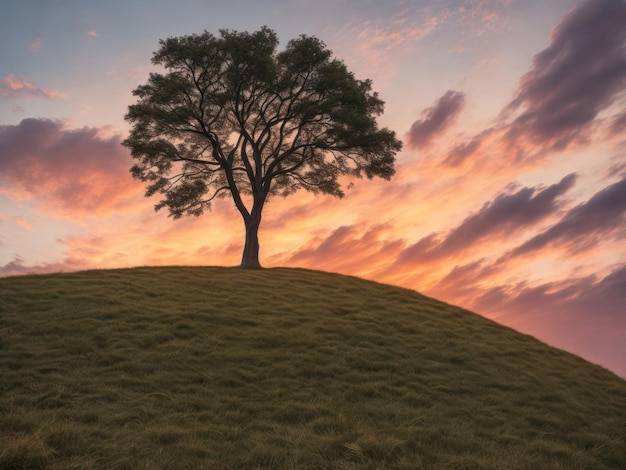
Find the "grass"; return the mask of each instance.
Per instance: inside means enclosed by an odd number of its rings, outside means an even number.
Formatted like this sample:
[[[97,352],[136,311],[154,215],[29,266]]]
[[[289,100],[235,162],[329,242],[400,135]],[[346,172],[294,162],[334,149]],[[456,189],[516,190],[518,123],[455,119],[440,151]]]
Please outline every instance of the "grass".
[[[295,269],[242,270],[234,268],[142,268],[0,278],[0,469],[214,469],[247,468],[350,469],[354,468],[495,469],[626,469],[626,382],[604,369],[479,316],[409,291],[345,276]]]

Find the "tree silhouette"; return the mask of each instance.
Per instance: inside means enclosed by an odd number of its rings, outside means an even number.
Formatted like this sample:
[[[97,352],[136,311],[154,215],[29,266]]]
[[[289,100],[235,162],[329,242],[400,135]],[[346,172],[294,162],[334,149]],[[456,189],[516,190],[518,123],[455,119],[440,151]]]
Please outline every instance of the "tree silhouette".
[[[163,68],[166,73],[151,73],[147,83],[139,86],[132,92],[139,100],[129,107],[125,118],[131,125],[130,136],[123,142],[136,161],[131,170],[133,177],[148,183],[146,197],[159,193],[164,196],[154,209],[168,208],[171,216],[199,215],[211,207],[211,202],[218,197],[231,196],[243,218],[246,235],[241,264],[245,268],[260,268],[258,232],[264,206],[270,196],[287,196],[300,189],[343,197],[339,176],[344,175],[390,178],[394,173],[395,154],[401,149],[401,143],[389,129],[378,129],[376,117],[383,112],[384,103],[371,88],[371,80],[357,80],[318,38],[303,35],[289,42],[284,50],[277,52],[278,40],[274,30],[264,27],[253,33],[221,30],[219,38],[208,32],[160,40],[160,48],[153,56],[152,63]]]

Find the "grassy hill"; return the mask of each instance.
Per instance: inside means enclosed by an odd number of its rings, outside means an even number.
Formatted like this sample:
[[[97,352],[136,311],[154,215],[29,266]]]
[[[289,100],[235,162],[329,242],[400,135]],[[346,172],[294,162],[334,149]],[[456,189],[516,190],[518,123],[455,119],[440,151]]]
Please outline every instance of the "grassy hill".
[[[626,382],[609,371],[474,314],[406,290],[339,275],[295,269],[244,271],[234,268],[141,268],[0,279],[0,468],[57,469],[275,468],[540,469],[626,469]]]

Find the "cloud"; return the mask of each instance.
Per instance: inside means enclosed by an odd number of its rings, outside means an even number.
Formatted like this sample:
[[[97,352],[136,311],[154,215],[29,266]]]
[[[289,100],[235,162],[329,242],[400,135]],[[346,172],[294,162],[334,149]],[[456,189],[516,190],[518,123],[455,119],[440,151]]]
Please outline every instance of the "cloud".
[[[96,31],[94,30],[88,30],[84,33],[89,37],[97,37],[98,35]]]
[[[626,178],[626,159],[622,158],[616,158],[616,163],[610,166],[607,171],[607,177],[614,177],[616,176],[622,178]]]
[[[23,216],[14,216],[13,218],[12,216],[12,221],[23,229],[29,232],[33,232],[33,227],[27,217]]]
[[[442,134],[453,124],[463,107],[465,102],[465,95],[461,92],[449,90],[432,106],[426,109],[422,113],[422,118],[415,121],[408,132],[406,137],[410,148],[417,149],[426,147],[433,139]]]
[[[620,114],[614,117],[611,122],[609,129],[609,134],[612,136],[623,136],[626,132],[626,110]]]
[[[466,171],[468,162],[472,163],[471,170],[474,174],[491,172],[497,167],[499,174],[506,170],[502,164],[503,155],[511,162],[515,163],[515,172],[536,166],[546,159],[565,150],[576,150],[589,147],[599,140],[617,139],[619,146],[626,124],[626,55],[624,51],[626,47],[626,2],[611,0],[585,0],[566,14],[560,22],[551,30],[549,46],[534,56],[530,69],[519,81],[516,92],[509,103],[505,105],[493,125],[476,134],[455,139],[446,151],[438,153],[439,166]],[[484,2],[474,2],[477,9],[493,7],[480,5]]]
[[[467,141],[456,144],[448,153],[443,162],[444,165],[450,167],[457,167],[461,165],[479,152],[486,138],[490,135],[492,131],[491,129],[487,129],[480,134],[475,136]]]
[[[36,86],[27,78],[21,77],[17,77],[14,75],[9,75],[4,78],[4,86],[0,88],[0,95],[9,98],[14,98],[24,96],[30,96],[39,97],[47,99],[61,98],[65,98],[66,94],[58,90],[50,88],[40,88]]]
[[[605,365],[621,376],[626,378],[626,364],[621,358],[626,357],[626,318],[623,313],[626,303],[626,263],[614,267],[608,274],[601,278],[593,275],[534,285],[522,283],[511,285],[501,285],[487,289],[475,288],[471,308],[482,313],[488,313],[496,317],[498,321],[535,336],[553,345],[573,351],[592,361]]]
[[[391,226],[384,224],[370,226],[356,225],[342,226],[321,237],[315,237],[302,245],[295,253],[286,256],[282,254],[270,259],[271,264],[280,264],[292,266],[302,266],[350,274],[370,275],[384,265],[388,264],[389,260],[395,258],[404,245],[404,241],[390,237]]]
[[[11,109],[11,112],[16,113],[23,113],[24,111],[24,109],[23,108],[19,106],[16,106]]]
[[[626,90],[626,55],[624,51],[626,44],[626,2],[613,0],[585,0],[569,12],[551,32],[549,46],[534,57],[531,69],[521,80],[515,97],[506,109],[506,113],[522,110],[508,128],[506,138],[511,142],[527,140],[555,150],[562,150],[574,142],[584,140],[598,114],[612,105],[616,97]]]
[[[359,42],[359,47],[365,50],[377,48],[388,50],[399,47],[407,43],[418,41],[424,38],[434,31],[440,20],[436,17],[431,17],[424,20],[422,24],[417,26],[411,22],[406,23],[406,18],[401,18],[397,17],[384,26],[374,26],[364,27],[357,35]]]
[[[24,275],[29,274],[37,274],[76,271],[89,268],[90,267],[81,260],[73,259],[68,259],[58,262],[47,263],[31,266],[26,266],[22,258],[17,255],[14,259],[3,266],[0,266],[0,277]]]
[[[34,52],[38,51],[41,47],[42,46],[42,42],[40,38],[38,36],[30,46],[29,46],[31,51]]]
[[[121,138],[116,135],[108,136],[99,128],[66,129],[61,122],[42,119],[23,119],[19,125],[0,126],[0,191],[14,199],[36,199],[41,207],[61,211],[66,215],[97,216],[104,212],[129,210],[133,208],[142,191],[141,185],[133,180],[129,173],[132,160],[127,150],[121,146]]]
[[[624,228],[626,221],[626,177],[620,181],[601,190],[584,203],[579,205],[568,211],[560,221],[541,233],[535,236],[514,250],[510,256],[520,256],[543,249],[549,246],[557,245],[561,248],[566,248],[571,252],[581,251],[596,245],[601,241],[605,241],[614,233],[621,237],[626,236]]]
[[[401,11],[394,8],[389,8],[381,3],[355,10],[354,20],[336,31],[336,37],[334,42],[338,45],[333,49],[349,62],[353,61],[357,64],[367,64],[368,75],[374,70],[386,75],[398,73],[398,59],[408,57],[415,45],[435,32],[448,15],[446,10],[434,12],[408,2]]]
[[[572,187],[576,180],[576,175],[570,174],[557,183],[546,188],[534,187],[535,188],[524,187],[513,193],[501,193],[492,201],[486,202],[479,211],[467,217],[455,228],[442,237],[437,234],[432,234],[407,247],[399,256],[395,263],[400,265],[411,264],[418,264],[443,258],[472,248],[472,245],[486,239],[501,236],[505,233],[508,238],[520,230],[532,226],[555,212],[561,205],[560,197]]]
[[[495,32],[504,29],[508,24],[508,18],[502,16],[500,9],[504,6],[508,5],[509,1],[495,0],[465,0],[456,12],[457,16],[457,22],[463,26],[469,27],[473,34],[480,36],[489,32]]]
[[[440,277],[433,286],[428,289],[428,293],[482,312],[507,312],[506,299],[530,288],[525,281],[507,287],[506,283],[537,271],[536,257],[528,256],[542,251],[540,267],[547,270],[552,263],[558,263],[561,274],[556,276],[567,281],[556,281],[544,285],[545,289],[532,291],[548,293],[556,290],[565,295],[565,286],[572,286],[571,280],[580,278],[582,272],[590,272],[589,265],[574,267],[585,259],[581,252],[598,247],[600,243],[608,252],[611,259],[620,263],[625,262],[623,250],[619,249],[620,240],[626,238],[626,179],[605,188],[597,193],[587,201],[570,209],[557,221],[498,258],[492,250],[474,250],[475,256],[456,266]],[[413,255],[413,261],[417,267],[434,257],[453,254],[443,248],[448,239],[438,239],[434,234],[407,248],[406,252]],[[449,234],[455,234],[460,242],[465,234],[471,239],[471,225],[463,222],[464,230],[455,229]],[[545,201],[552,200],[553,194],[560,191],[553,185],[551,193],[545,190],[542,197]],[[488,223],[499,217],[485,217],[489,211],[481,211],[484,220]],[[587,252],[593,257],[602,257],[600,250]],[[567,179],[559,183],[561,192],[566,187]],[[490,241],[498,238],[497,227]],[[557,202],[552,209],[557,210],[561,207]],[[541,311],[541,304],[533,306]],[[547,306],[542,311],[549,311],[551,307]],[[473,220],[479,222],[480,217]],[[502,281],[508,277],[509,281]]]

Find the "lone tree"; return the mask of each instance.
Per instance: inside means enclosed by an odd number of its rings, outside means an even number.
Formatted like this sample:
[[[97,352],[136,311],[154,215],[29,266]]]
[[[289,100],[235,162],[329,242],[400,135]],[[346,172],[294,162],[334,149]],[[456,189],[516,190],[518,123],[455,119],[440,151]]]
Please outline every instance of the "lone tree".
[[[129,107],[125,118],[131,125],[130,136],[123,142],[136,161],[131,170],[133,177],[148,183],[146,197],[159,193],[164,196],[154,209],[168,208],[171,216],[201,215],[216,197],[230,196],[243,218],[246,235],[241,264],[242,268],[260,268],[258,232],[264,206],[270,196],[287,196],[300,189],[342,197],[343,193],[339,180],[340,175],[390,178],[394,173],[395,154],[401,149],[401,143],[391,130],[378,128],[376,117],[383,112],[384,103],[371,88],[371,80],[357,80],[318,38],[303,35],[289,42],[284,50],[277,52],[278,41],[274,30],[264,27],[253,33],[221,30],[218,38],[209,32],[160,40],[160,48],[153,56],[152,63],[163,67],[166,73],[151,73],[147,83],[132,91],[139,101]]]

